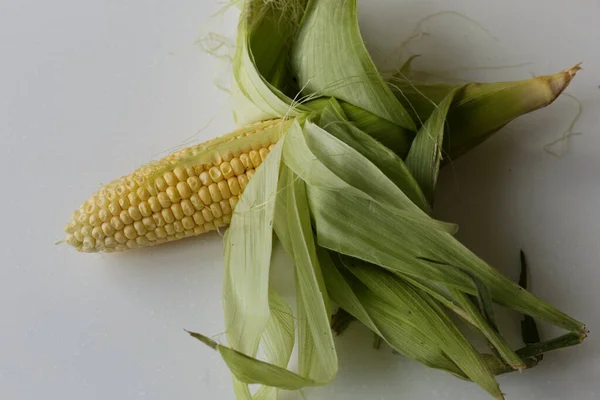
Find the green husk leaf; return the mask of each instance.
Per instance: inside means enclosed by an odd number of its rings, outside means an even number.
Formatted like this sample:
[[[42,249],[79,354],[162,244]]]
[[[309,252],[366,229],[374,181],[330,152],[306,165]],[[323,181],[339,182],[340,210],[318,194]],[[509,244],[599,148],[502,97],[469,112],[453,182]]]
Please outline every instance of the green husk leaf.
[[[354,105],[408,130],[415,131],[415,125],[407,112],[394,95],[378,72],[366,49],[360,33],[357,17],[356,0],[330,0],[328,1],[312,1],[308,4],[306,15],[292,51],[292,65],[304,93],[310,93],[319,96],[332,96]]]
[[[320,115],[325,108],[331,105],[332,99],[337,102],[346,119],[359,129],[389,149],[402,158],[407,155],[413,140],[415,136],[415,132],[409,130],[401,127],[368,111],[338,99],[323,97],[303,104]]]
[[[290,134],[289,141],[295,143],[293,149],[284,150],[286,163],[308,184],[309,199],[319,244],[332,250],[345,254],[410,275],[419,280],[429,280],[455,286],[468,293],[475,294],[476,289],[471,279],[457,268],[474,274],[487,285],[494,300],[499,303],[571,330],[581,329],[582,324],[535,297],[504,277],[473,254],[442,229],[430,229],[438,224],[410,202],[406,196],[389,196],[393,189],[381,194],[382,179],[378,170],[370,175],[371,168],[360,167],[353,149],[331,140],[332,136],[307,120],[304,131],[314,145],[308,152],[297,132]],[[353,183],[346,186],[339,183],[338,173],[344,176],[344,181]],[[321,168],[320,173],[305,173],[316,169]],[[324,168],[324,163],[333,168]],[[443,264],[454,266],[449,268]],[[343,159],[350,160],[342,163]]]
[[[234,118],[238,124],[243,125],[263,120],[288,116],[295,116],[307,110],[293,100],[299,91],[293,80],[292,73],[287,62],[290,52],[290,47],[299,28],[307,0],[289,0],[284,8],[274,1],[254,0],[245,0],[243,4],[238,28],[237,49],[232,66],[233,74],[232,97]]]
[[[294,346],[295,339],[294,320],[292,310],[285,300],[271,288],[269,295],[270,318],[263,335],[261,344],[264,353],[265,359],[270,360],[272,364],[278,367],[284,368],[289,364]],[[279,388],[262,385],[252,398],[255,400],[277,399]],[[243,388],[244,392],[247,389]]]
[[[495,302],[570,330],[580,330],[583,324],[568,316],[519,287],[471,253],[450,235],[442,231],[427,228],[418,221],[412,220],[393,208],[375,201],[326,189],[309,187],[309,198],[317,232],[318,243],[326,248],[367,261],[415,278],[420,281],[429,280],[456,287],[466,293],[475,294],[476,290],[471,280],[463,273],[457,270],[458,266],[478,276],[488,287]],[[447,260],[447,264],[456,266],[452,268],[422,259],[423,255],[429,259],[433,258]],[[368,213],[361,212],[369,209]]]
[[[326,132],[316,125],[307,120],[303,131],[299,124],[294,124],[287,135],[284,150],[284,163],[308,184],[309,189],[316,188],[329,189],[350,196],[370,200],[375,196],[385,201],[407,207],[407,209],[401,209],[390,206],[390,210],[399,216],[434,230],[441,230],[454,233],[456,229],[455,225],[433,220],[411,202],[404,193],[400,190],[368,160],[353,149]],[[312,136],[313,149],[309,148],[304,133]],[[325,159],[318,158],[312,151],[314,149],[324,155]],[[327,167],[333,167],[337,170],[333,171]],[[373,187],[373,182],[377,182],[377,187]],[[386,187],[387,191],[380,189]],[[335,175],[339,172],[342,176]]]
[[[297,312],[299,347],[299,374],[316,381],[324,383],[332,381],[337,373],[337,357],[330,327],[331,306],[316,253],[305,187],[305,183],[301,180],[288,168],[284,166],[281,173],[280,195],[278,200],[275,230],[285,249],[294,261],[296,276]]]
[[[397,186],[401,190],[405,193],[408,198],[422,210],[427,213],[431,212],[427,201],[418,183],[413,177],[408,167],[395,153],[361,130],[356,126],[351,125],[343,119],[344,115],[336,100],[332,98],[330,101],[330,107],[325,108],[322,112],[319,125],[327,130],[332,135],[359,153],[366,158]],[[318,149],[321,144],[316,146]]]
[[[440,165],[442,158],[442,148],[447,114],[451,104],[453,102],[456,90],[452,90],[433,112],[421,128],[417,134],[406,159],[406,165],[420,187],[430,205],[432,206]]]
[[[473,83],[465,85],[457,93],[448,114],[448,133],[444,142],[444,150],[451,159],[455,159],[480,144],[515,118],[549,105],[564,91],[580,68],[577,64],[576,66],[552,75],[537,77],[522,81],[490,83]],[[391,84],[399,101],[405,105],[406,109],[411,110],[416,121],[425,121],[448,94],[458,87],[451,85],[413,82],[397,75],[391,80]]]
[[[458,366],[467,377],[478,384],[496,398],[502,398],[502,395],[492,373],[476,351],[468,342],[439,306],[434,303],[426,294],[413,288],[397,277],[383,269],[358,263],[351,266],[349,270],[363,282],[370,290],[389,304],[387,312],[396,311],[400,308],[408,309],[408,318],[405,318],[405,322],[414,322],[416,327],[421,333],[422,337],[427,337],[437,342],[446,355]]]
[[[438,343],[430,337],[422,334],[419,329],[421,315],[410,313],[406,306],[400,303],[396,309],[387,303],[378,294],[371,291],[355,277],[351,275],[341,263],[339,259],[333,259],[325,249],[319,248],[318,253],[326,283],[332,297],[339,305],[385,341],[396,351],[433,368],[441,369],[461,377],[466,378],[461,371],[443,352]]]
[[[323,384],[301,376],[285,369],[263,361],[250,357],[243,353],[221,345],[206,336],[196,333],[189,332],[191,335],[213,349],[218,351],[237,380],[246,384],[259,384],[289,390],[297,390],[303,387],[318,386]]]

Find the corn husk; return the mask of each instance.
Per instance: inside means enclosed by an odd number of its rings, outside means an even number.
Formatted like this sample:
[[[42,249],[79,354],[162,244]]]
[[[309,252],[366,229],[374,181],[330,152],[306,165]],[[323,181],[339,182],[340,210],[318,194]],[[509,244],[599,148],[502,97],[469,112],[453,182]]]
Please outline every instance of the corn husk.
[[[444,151],[450,159],[456,159],[477,146],[514,119],[548,105],[555,101],[570,83],[581,67],[577,65],[552,75],[540,76],[523,81],[488,83],[472,83],[464,85],[451,85],[443,83],[424,83],[412,81],[403,74],[397,74],[390,81],[398,100],[403,103],[417,124],[421,125],[450,93],[457,91],[447,116],[448,133],[444,142]]]
[[[224,308],[227,332],[227,346],[198,333],[191,335],[218,351],[231,370],[237,399],[276,399],[280,389],[293,390],[330,383],[338,372],[338,361],[330,325],[334,302],[401,354],[475,383],[496,399],[504,398],[493,375],[532,367],[543,352],[580,343],[586,335],[584,325],[507,279],[453,238],[457,226],[431,217],[434,190],[445,149],[452,158],[470,149],[515,117],[551,102],[569,82],[574,71],[518,83],[428,87],[420,84],[412,94],[402,95],[411,82],[396,86],[396,96],[375,68],[363,44],[358,27],[355,0],[247,0],[243,4],[234,69],[236,118],[240,123],[272,118],[283,118],[279,142],[254,175],[235,210],[225,241]],[[512,350],[493,317],[494,302],[569,331],[563,337]],[[293,262],[296,294],[296,314],[268,281],[274,233]],[[457,329],[452,313],[465,321],[491,343],[493,354],[480,354]],[[289,364],[295,343],[298,347],[298,367]],[[249,384],[262,385],[252,394]]]

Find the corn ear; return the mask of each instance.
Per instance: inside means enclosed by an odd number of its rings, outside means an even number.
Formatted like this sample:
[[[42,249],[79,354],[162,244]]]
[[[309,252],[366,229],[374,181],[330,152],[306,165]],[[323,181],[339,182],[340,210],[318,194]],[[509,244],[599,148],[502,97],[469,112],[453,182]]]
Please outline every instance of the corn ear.
[[[88,199],[73,214],[65,229],[67,243],[84,252],[110,252],[149,246],[196,235],[228,225],[235,208],[246,185],[291,122],[283,120],[272,120],[242,128],[220,138],[172,154],[160,161],[146,165],[129,175],[109,183]]]

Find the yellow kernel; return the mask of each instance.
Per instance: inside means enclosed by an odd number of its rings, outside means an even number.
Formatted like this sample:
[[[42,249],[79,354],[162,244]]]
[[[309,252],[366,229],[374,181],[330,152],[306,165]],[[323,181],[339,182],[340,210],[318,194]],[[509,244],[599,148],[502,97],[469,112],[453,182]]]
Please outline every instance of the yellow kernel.
[[[228,179],[234,175],[234,173],[231,164],[228,162],[222,162],[219,167],[221,172],[224,179]]]
[[[77,247],[79,244],[79,243],[74,236],[75,235],[69,234],[65,236],[65,242],[73,246]]]
[[[205,222],[204,217],[203,219],[202,213],[198,211],[194,213],[193,218],[194,222],[198,225],[203,225]]]
[[[244,174],[237,177],[239,182],[240,188],[242,191],[244,190],[248,183],[248,176],[245,174]]]
[[[100,239],[104,238],[105,235],[104,234],[101,227],[94,227],[92,231],[92,237],[94,237],[96,239]]]
[[[171,201],[175,203],[176,202],[178,202],[181,198],[181,197],[176,187],[174,186],[170,186],[172,187],[167,188],[166,193]]]
[[[106,207],[108,204],[108,200],[105,195],[103,196],[101,196],[96,200],[96,204],[99,209],[106,208]]]
[[[117,201],[118,199],[118,195],[114,189],[114,188],[110,190],[109,190],[107,194],[107,199],[110,201],[108,202]]]
[[[161,211],[162,216],[167,224],[169,224],[175,221],[175,218],[170,208],[166,208]]]
[[[74,221],[70,221],[65,227],[65,231],[72,234],[76,228],[77,227],[77,223]]]
[[[262,161],[264,161],[268,155],[269,154],[269,150],[266,148],[262,148],[259,150],[259,154]]]
[[[270,152],[271,151],[274,149],[275,145],[276,144],[271,144],[271,146],[270,144],[268,148]]]
[[[206,228],[205,230],[204,226],[201,225],[199,226],[194,227],[194,234],[198,235],[206,232]]]
[[[82,224],[86,224],[88,221],[88,214],[84,213],[80,213],[77,218],[78,222]]]
[[[201,188],[198,194],[199,194],[199,197],[204,204],[204,205],[208,205],[212,203],[212,200],[209,188],[205,186]]]
[[[232,196],[229,200],[229,203],[231,207],[232,211],[234,210],[239,200],[240,199],[236,196]]]
[[[91,227],[87,226],[85,226],[81,228],[80,231],[83,237],[90,236],[91,236]]]
[[[250,179],[251,179],[254,174],[255,174],[255,170],[253,169],[246,171],[246,174],[249,180]]]
[[[119,230],[121,230],[124,226],[124,222],[118,217],[115,217],[111,218],[111,224],[114,229],[118,231]],[[125,213],[127,212],[125,211],[124,211]]]
[[[137,233],[133,225],[126,225],[123,231],[126,238],[127,237],[129,239],[135,239],[133,238],[137,237]]]
[[[122,244],[126,243],[127,239],[124,234],[123,231],[119,231],[115,233],[114,237],[117,242]]]
[[[89,224],[94,227],[97,226],[101,225],[102,221],[99,218],[97,214],[91,214],[89,218]]]
[[[180,182],[185,182],[188,178],[189,177],[186,170],[185,169],[181,167],[176,167],[173,172],[179,181]]]
[[[146,246],[150,244],[147,238],[143,236],[140,236],[136,238],[136,241],[137,245],[142,246]]]
[[[217,228],[222,227],[226,225],[223,220],[222,218],[216,218],[213,222],[214,224]]]
[[[143,217],[147,217],[151,215],[152,215],[152,210],[150,206],[147,202],[143,201],[145,202],[141,202],[138,207],[140,212]]]
[[[221,181],[217,183],[222,199],[227,199],[231,197],[231,193],[229,189],[229,186],[227,181]]]
[[[184,233],[183,234],[183,230],[182,232],[176,232],[175,235],[174,235],[176,239],[181,239],[186,237]]]
[[[193,206],[196,210],[201,210],[203,207],[204,206],[198,194],[194,193],[189,199]]]
[[[119,197],[123,197],[125,196],[127,192],[127,188],[123,185],[120,185],[116,187],[115,191]]]
[[[133,178],[137,186],[140,186],[144,184],[145,182],[145,177],[137,172],[133,174]]]
[[[206,222],[209,222],[213,220],[214,218],[214,217],[210,209],[208,208],[204,208],[201,212],[203,217]]]
[[[140,199],[142,201],[146,201],[149,199],[150,195],[150,194],[147,188],[145,187],[139,187],[137,191],[137,195]]]
[[[98,208],[94,202],[90,202],[86,205],[85,210],[85,212],[89,214],[93,214],[93,213],[97,212]]]
[[[188,229],[184,230],[184,233],[186,237],[193,236],[194,234],[194,230],[192,229]]]
[[[179,182],[176,187],[178,192],[182,199],[188,199],[192,196],[192,191],[190,187],[187,182],[183,181],[184,182]]]
[[[163,227],[159,227],[155,229],[155,233],[157,238],[161,239],[166,238],[167,234],[167,233]]]
[[[135,230],[136,231],[138,235],[145,235],[147,232],[148,231],[142,221],[135,221],[133,225]]]
[[[162,207],[157,197],[153,196],[148,199],[148,203],[152,211],[156,213],[157,212],[159,212],[162,208]]]
[[[261,158],[259,154],[256,150],[253,150],[249,152],[250,161],[251,159],[253,167],[254,168],[255,168],[259,167],[262,162]]]
[[[222,219],[225,224],[230,224],[231,222],[232,215],[230,214],[225,214],[227,215],[223,215]]]
[[[111,216],[109,212],[106,208],[104,208],[99,210],[98,215],[99,219],[103,222],[106,222],[110,217]]]
[[[230,177],[227,182],[229,189],[230,193],[233,195],[239,195],[240,191],[241,191],[237,177]]]
[[[156,228],[157,225],[156,224],[153,218],[149,217],[144,217],[146,218],[143,218],[142,222],[147,229],[147,230],[152,231]]]
[[[128,240],[126,243],[127,248],[132,249],[134,249],[138,247],[138,246],[135,240]]]
[[[235,175],[240,175],[245,172],[245,168],[243,164],[240,160],[239,158],[233,158],[230,163],[232,168]]]
[[[174,235],[175,231],[173,224],[166,224],[164,228],[167,234],[170,235]]]
[[[166,223],[161,213],[154,213],[152,217],[157,227],[161,227],[165,225]]]
[[[215,218],[220,218],[223,214],[222,210],[219,204],[220,203],[214,203],[210,205],[210,209],[212,213]]]
[[[136,192],[130,192],[127,197],[132,207],[133,206],[138,206],[141,201],[139,197]]]
[[[121,208],[118,203],[119,202],[113,201],[108,205],[108,209],[113,216],[118,216],[122,209]]]
[[[184,230],[184,228],[180,220],[173,222],[173,226],[175,230],[175,232],[183,232]]]
[[[207,222],[204,226],[205,230],[208,231],[216,230],[216,227],[214,223],[212,222]]]
[[[155,181],[155,185],[157,189],[161,192],[164,192],[167,188],[168,186],[164,178],[162,177],[158,177]]]
[[[184,214],[187,216],[190,216],[194,214],[196,210],[194,206],[190,200],[182,200],[180,204]]]
[[[106,222],[102,224],[101,228],[103,232],[106,236],[111,236],[115,233],[115,229],[114,228],[110,223]]]
[[[166,192],[160,192],[157,196],[157,198],[162,208],[168,208],[172,204],[170,199]]]
[[[128,198],[126,197],[122,197],[124,198],[119,199],[119,204],[122,210],[124,210],[128,209],[131,205],[131,204]]]
[[[155,196],[158,194],[159,190],[157,189],[155,184],[151,184],[147,186],[146,189],[148,192],[149,197],[151,196]]]
[[[233,213],[232,212],[232,210],[230,206],[229,201],[225,200],[222,200],[219,204],[224,215]]]
[[[213,202],[217,202],[221,200],[222,199],[220,190],[219,189],[218,184],[214,183],[208,187],[212,201]]]
[[[239,159],[242,163],[244,167],[244,171],[245,170],[253,168],[253,167],[252,163],[248,154],[241,154],[239,158]]]
[[[169,188],[170,187],[174,187],[177,183],[178,182],[177,178],[173,172],[168,172],[164,174],[163,177]]]
[[[126,246],[123,244],[119,244],[115,246],[115,250],[118,251],[122,251],[127,250],[127,246]]]
[[[147,233],[145,237],[146,237],[146,239],[153,242],[157,240],[157,236],[155,232],[151,231]]]
[[[184,168],[189,177],[197,176],[196,174],[193,166],[189,166]]]
[[[108,248],[113,248],[117,245],[117,241],[112,237],[109,236],[104,239],[104,246]]]
[[[81,232],[82,231],[78,230],[74,232],[73,235],[78,242],[82,242],[84,237]]]
[[[202,185],[199,178],[195,176],[190,176],[192,177],[188,178],[187,183],[190,188],[192,192],[197,192],[202,186]]]
[[[82,250],[85,251],[91,251],[95,248],[96,242],[96,240],[92,237],[88,236],[84,238],[83,243]]]
[[[185,229],[193,229],[195,225],[194,219],[189,216],[185,216],[181,221],[182,224]]]
[[[213,154],[214,160],[214,165],[218,165],[222,163],[223,161],[223,159],[220,153],[216,152]]]
[[[184,216],[184,214],[181,205],[178,203],[176,203],[171,206],[171,210],[175,218],[178,220],[182,219]]]
[[[142,219],[142,215],[138,207],[134,206],[131,206],[128,210],[130,216],[134,221],[138,221]]]
[[[209,173],[205,171],[206,172],[202,172],[199,176],[199,178],[203,186],[208,186],[213,183],[213,181]]]
[[[204,168],[202,164],[198,164],[193,166],[194,176],[199,176],[204,170]]]
[[[218,182],[222,180],[223,179],[223,175],[220,170],[220,169],[216,167],[212,167],[209,171],[209,173],[213,181],[214,182]]]
[[[130,210],[123,210],[120,214],[120,218],[121,220],[125,225],[130,224],[133,222],[133,218],[130,216],[129,211]],[[131,210],[131,207],[130,208]]]

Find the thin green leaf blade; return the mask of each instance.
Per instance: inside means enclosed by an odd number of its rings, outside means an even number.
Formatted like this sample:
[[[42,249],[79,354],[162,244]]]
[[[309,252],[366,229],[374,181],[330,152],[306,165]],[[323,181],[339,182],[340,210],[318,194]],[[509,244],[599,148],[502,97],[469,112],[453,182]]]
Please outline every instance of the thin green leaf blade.
[[[356,0],[331,0],[329,1],[313,1],[309,3],[305,19],[292,52],[292,64],[299,80],[299,85],[305,93],[311,93],[321,96],[332,96],[350,103],[409,130],[415,130],[414,123],[404,108],[395,97],[375,67],[364,45],[359,28],[357,18]]]
[[[456,91],[451,91],[430,116],[417,134],[406,159],[406,165],[417,182],[431,206],[433,205],[433,201],[434,193],[437,182],[442,154],[442,148],[444,137],[446,118],[455,95]]]

